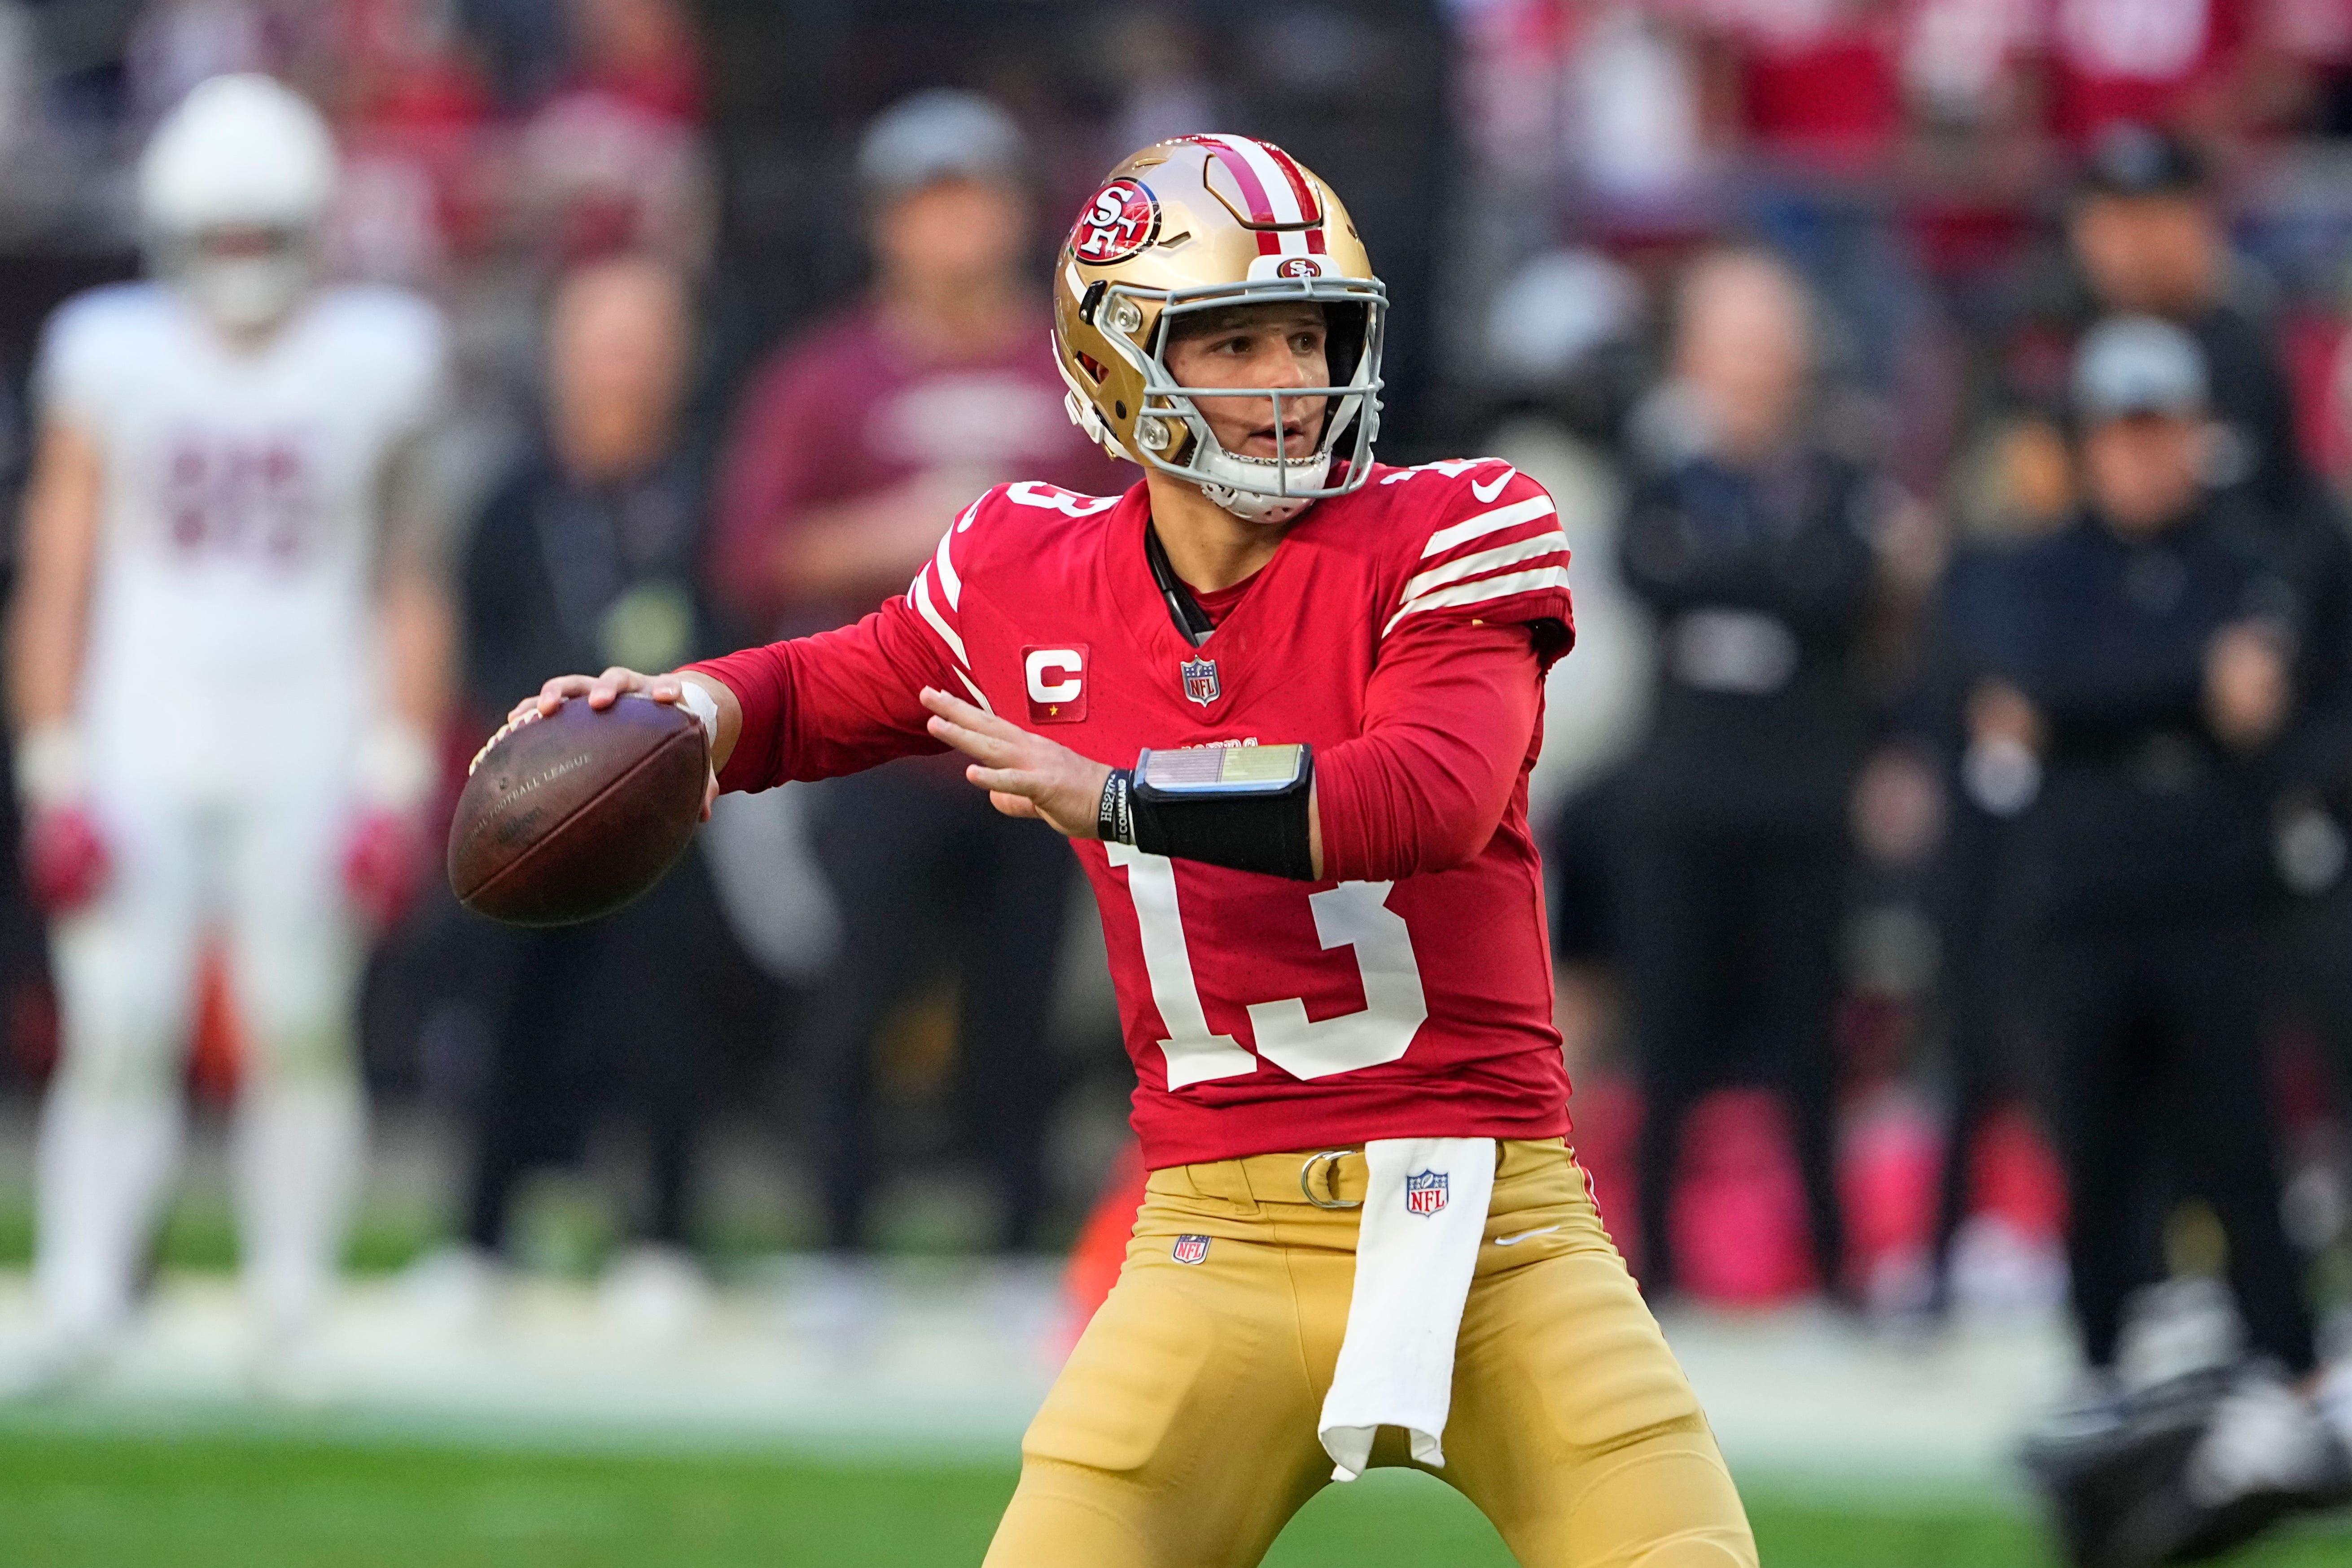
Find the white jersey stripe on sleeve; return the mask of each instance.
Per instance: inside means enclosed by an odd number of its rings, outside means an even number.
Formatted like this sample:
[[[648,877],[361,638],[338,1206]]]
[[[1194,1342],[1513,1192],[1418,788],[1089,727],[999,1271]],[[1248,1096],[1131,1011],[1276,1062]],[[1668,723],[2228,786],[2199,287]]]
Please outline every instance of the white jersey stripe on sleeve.
[[[941,537],[934,558],[944,596],[950,610],[960,609],[961,583],[950,558],[950,545],[956,531],[951,527]]]
[[[1549,494],[1538,494],[1474,516],[1434,531],[1422,552],[1423,559],[1440,553],[1467,541],[1556,513],[1556,505]]]
[[[959,635],[940,614],[934,605],[929,590],[927,571],[916,576],[911,592],[914,605],[926,621],[938,632],[951,652],[958,665],[969,669],[969,660],[965,647]]]
[[[964,669],[959,668],[955,672],[961,682],[970,692],[975,703],[985,711],[993,714],[992,706],[982,690]]]
[[[1480,603],[1517,594],[1555,588],[1565,589],[1570,586],[1567,568],[1556,565],[1501,576],[1486,578],[1433,591],[1406,603],[1381,630],[1383,638],[1402,618],[1414,613]]]
[[[1464,556],[1421,573],[1407,582],[1401,598],[1408,603],[1429,590],[1548,554],[1567,552],[1569,545],[1564,532],[1557,529],[1528,539]]]

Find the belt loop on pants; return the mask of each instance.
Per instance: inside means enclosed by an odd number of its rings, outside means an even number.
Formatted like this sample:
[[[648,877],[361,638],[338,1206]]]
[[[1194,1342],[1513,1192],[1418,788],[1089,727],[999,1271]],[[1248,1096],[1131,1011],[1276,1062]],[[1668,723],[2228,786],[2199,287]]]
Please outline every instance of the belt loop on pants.
[[[1360,1152],[1352,1149],[1333,1149],[1318,1152],[1307,1156],[1299,1170],[1299,1188],[1308,1203],[1321,1209],[1342,1210],[1362,1207],[1361,1200],[1348,1201],[1339,1198],[1338,1163],[1342,1157]]]

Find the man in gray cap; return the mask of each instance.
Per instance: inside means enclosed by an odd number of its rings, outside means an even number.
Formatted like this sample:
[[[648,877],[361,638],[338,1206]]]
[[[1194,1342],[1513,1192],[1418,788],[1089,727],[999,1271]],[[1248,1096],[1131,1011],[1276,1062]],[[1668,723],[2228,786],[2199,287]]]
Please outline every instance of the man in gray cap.
[[[2194,338],[2152,316],[2104,320],[2082,339],[2071,384],[2084,506],[2070,526],[2019,554],[2012,570],[2011,633],[1969,706],[1975,742],[2026,758],[2038,781],[2018,820],[2013,875],[2032,938],[2050,1118],[2070,1184],[2069,1253],[2074,1306],[2091,1376],[2086,1396],[2028,1455],[2053,1493],[2073,1554],[2085,1565],[2154,1564],[2193,1543],[2223,1515],[2300,1499],[2342,1480],[2340,1447],[2281,1379],[2310,1376],[2315,1353],[2300,1261],[2283,1232],[2265,1047],[2279,891],[2268,853],[2273,773],[2294,716],[2292,668],[2300,607],[2264,546],[2266,531],[2206,486],[2210,436],[2205,365]],[[2227,1233],[2227,1272],[2253,1361],[2207,1375],[2193,1480],[2154,1462],[2121,1474],[2107,1462],[2147,1418],[2151,1396],[2178,1422],[2179,1392],[2127,1388],[2116,1373],[2127,1296],[2146,1280],[2149,1209],[2193,1197],[2205,1203]]]
[[[1066,417],[1045,302],[1034,293],[1023,137],[1000,108],[975,93],[937,89],[905,99],[868,127],[856,163],[876,273],[868,294],[777,353],[750,383],[721,478],[711,560],[713,598],[760,638],[808,634],[851,623],[907,585],[965,505],[1002,479],[1043,479],[1086,493],[1118,492],[1132,480]],[[950,970],[959,974],[961,1112],[1002,1197],[1000,1246],[1031,1246],[1043,1196],[1042,1149],[1054,1057],[1043,1047],[1071,868],[1054,833],[994,813],[951,758],[915,760],[825,784],[813,809],[813,838],[842,918],[841,960],[816,999],[806,1037],[829,1245],[861,1247],[878,1168],[873,1087],[876,1039],[915,992]]]

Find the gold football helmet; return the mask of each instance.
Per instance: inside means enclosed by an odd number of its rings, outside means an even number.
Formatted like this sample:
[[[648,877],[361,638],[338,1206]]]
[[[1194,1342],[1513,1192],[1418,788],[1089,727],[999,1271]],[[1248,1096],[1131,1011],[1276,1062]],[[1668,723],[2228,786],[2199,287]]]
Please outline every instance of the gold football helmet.
[[[1083,210],[1060,252],[1055,296],[1055,344],[1071,419],[1111,454],[1193,482],[1218,506],[1251,521],[1285,521],[1316,500],[1349,493],[1366,481],[1377,426],[1386,292],[1344,207],[1327,184],[1276,145],[1234,135],[1195,135],[1156,143],[1119,163]],[[1304,300],[1322,306],[1331,385],[1280,389],[1181,386],[1163,363],[1172,321],[1187,313],[1240,304]],[[1324,423],[1312,457],[1254,458],[1223,450],[1192,401],[1198,396],[1271,397],[1279,426],[1284,398],[1324,397]]]

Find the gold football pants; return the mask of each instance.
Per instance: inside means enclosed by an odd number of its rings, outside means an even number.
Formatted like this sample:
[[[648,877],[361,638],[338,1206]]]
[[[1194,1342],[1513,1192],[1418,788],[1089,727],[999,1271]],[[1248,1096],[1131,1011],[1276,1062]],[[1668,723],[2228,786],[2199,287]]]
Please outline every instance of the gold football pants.
[[[1251,1568],[1333,1468],[1316,1435],[1350,1306],[1359,1213],[1312,1205],[1300,1187],[1305,1152],[1154,1171],[1121,1273],[1024,1437],[1023,1477],[986,1559],[987,1568]],[[1598,1217],[1580,1168],[1559,1141],[1504,1142],[1484,1242],[1461,1325],[1442,1478],[1480,1507],[1526,1568],[1754,1568],[1757,1554],[1740,1501],[1697,1403]],[[1365,1163],[1356,1152],[1316,1166],[1320,1196],[1361,1200]],[[1411,1464],[1401,1430],[1383,1427],[1371,1463]]]

